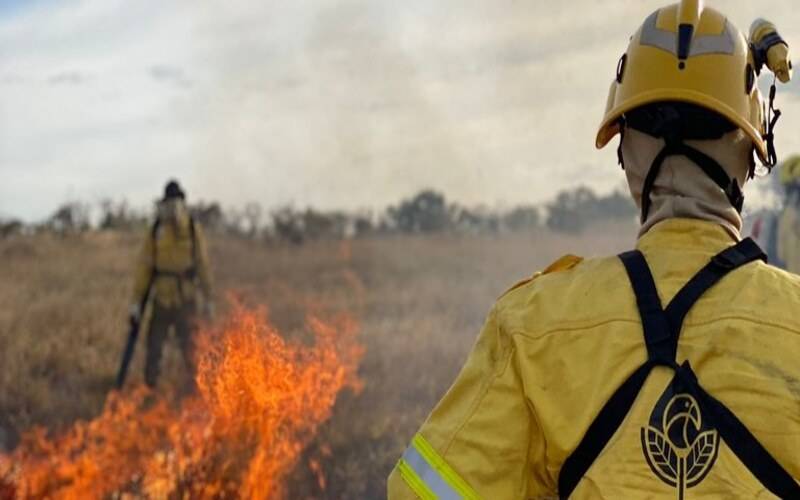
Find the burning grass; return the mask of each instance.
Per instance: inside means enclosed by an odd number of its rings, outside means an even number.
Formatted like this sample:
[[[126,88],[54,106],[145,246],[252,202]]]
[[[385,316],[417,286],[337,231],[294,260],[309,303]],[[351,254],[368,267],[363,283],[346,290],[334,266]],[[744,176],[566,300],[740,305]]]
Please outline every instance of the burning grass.
[[[326,359],[315,346],[331,344],[309,326],[309,311],[341,339],[356,327],[365,350],[358,371],[364,390],[339,392],[330,414],[301,429],[299,445],[280,468],[276,487],[293,499],[385,498],[385,478],[418,426],[455,377],[493,301],[509,286],[565,253],[606,254],[630,248],[634,241],[635,226],[599,227],[584,235],[566,236],[543,231],[535,234],[462,237],[449,235],[358,240],[351,243],[319,242],[297,247],[268,247],[260,243],[215,237],[211,241],[212,262],[218,290],[235,289],[245,304],[269,304],[269,322],[262,312],[249,311],[254,322],[278,345],[297,346],[319,366]],[[259,463],[251,438],[228,440],[203,438],[211,421],[235,417],[250,405],[277,403],[244,395],[263,388],[250,384],[215,413],[209,411],[220,389],[241,383],[234,370],[218,389],[211,379],[199,380],[200,397],[178,404],[168,395],[171,387],[183,386],[183,362],[174,342],[166,345],[162,383],[154,395],[133,391],[108,399],[123,343],[132,272],[141,235],[102,233],[60,240],[43,236],[0,240],[0,454],[6,450],[6,470],[34,464],[52,487],[66,488],[55,479],[78,471],[55,468],[51,457],[91,457],[95,462],[66,462],[84,467],[87,474],[120,478],[113,490],[159,499],[147,491],[170,491],[191,496],[192,478],[219,478],[213,487],[241,497],[230,482],[243,481],[251,463]],[[69,448],[63,439],[91,434],[93,425],[112,430],[95,444]],[[225,342],[205,347],[220,368],[247,360],[224,359]],[[168,415],[182,426],[146,426],[141,413]],[[144,347],[140,342],[130,374],[131,384],[141,381]],[[99,444],[121,436],[138,436],[124,448],[106,449]],[[257,429],[273,421],[251,421],[237,429]],[[317,378],[312,371],[298,371],[292,376]],[[266,346],[263,341],[244,335],[241,340]],[[127,453],[138,458],[140,465],[130,465]],[[339,372],[328,371],[332,384]],[[345,388],[356,380],[348,376]],[[306,404],[300,395],[293,402]],[[186,445],[203,441],[203,447]]]
[[[87,422],[79,421],[64,433],[49,437],[42,427],[25,433],[19,446],[9,455],[0,455],[0,473],[8,496],[23,498],[99,499],[122,493],[144,498],[281,498],[284,494],[284,480],[316,433],[318,426],[329,418],[339,392],[346,387],[358,391],[362,387],[356,373],[363,350],[356,340],[357,325],[354,319],[343,314],[328,320],[309,315],[307,323],[315,342],[310,346],[286,340],[268,320],[265,308],[250,310],[235,302],[229,317],[219,327],[203,329],[198,336],[198,394],[176,403],[141,386],[122,393],[111,393],[100,415]]]

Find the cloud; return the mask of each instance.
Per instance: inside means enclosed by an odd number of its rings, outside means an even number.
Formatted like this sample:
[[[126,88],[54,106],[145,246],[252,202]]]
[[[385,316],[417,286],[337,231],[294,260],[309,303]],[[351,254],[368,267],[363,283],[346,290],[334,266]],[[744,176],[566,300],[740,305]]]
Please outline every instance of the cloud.
[[[164,83],[172,84],[181,87],[191,87],[191,82],[182,69],[178,67],[166,65],[156,65],[149,68],[149,75],[155,80]]]
[[[20,75],[16,74],[3,74],[0,78],[0,84],[5,85],[16,85],[21,84],[25,82],[25,78]]]
[[[64,71],[52,75],[47,78],[47,83],[54,85],[80,85],[87,82],[90,78],[89,75],[76,71]]]

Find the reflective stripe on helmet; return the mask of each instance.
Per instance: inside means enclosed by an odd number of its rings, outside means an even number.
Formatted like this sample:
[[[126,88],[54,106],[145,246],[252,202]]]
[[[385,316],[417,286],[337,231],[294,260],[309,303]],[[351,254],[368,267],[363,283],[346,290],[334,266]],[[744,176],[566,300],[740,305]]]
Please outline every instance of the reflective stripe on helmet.
[[[689,54],[690,57],[711,54],[721,54],[734,55],[736,47],[733,35],[737,31],[726,19],[724,31],[719,35],[705,35],[693,37]],[[659,10],[646,19],[643,26],[640,39],[641,44],[659,48],[678,56],[678,52],[676,38],[678,33],[658,29],[657,24]]]
[[[404,453],[397,467],[401,476],[411,489],[421,498],[425,500],[432,499],[451,500],[468,499],[472,500],[480,498],[474,490],[440,457],[429,443],[418,433],[413,439],[411,444]]]

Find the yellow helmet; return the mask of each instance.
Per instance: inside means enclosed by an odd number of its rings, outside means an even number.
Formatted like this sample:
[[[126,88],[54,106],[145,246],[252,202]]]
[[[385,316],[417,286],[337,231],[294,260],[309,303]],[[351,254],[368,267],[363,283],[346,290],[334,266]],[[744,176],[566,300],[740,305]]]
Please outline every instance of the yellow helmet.
[[[800,183],[800,155],[794,155],[785,160],[780,167],[780,180],[783,185],[791,185]]]
[[[628,111],[653,103],[668,101],[684,102],[717,112],[746,133],[752,141],[758,156],[764,164],[774,164],[774,151],[770,145],[772,124],[767,124],[764,115],[764,102],[756,84],[756,79],[763,65],[767,65],[785,83],[791,76],[788,46],[780,37],[772,24],[762,20],[757,21],[751,29],[750,42],[724,15],[713,9],[704,7],[702,0],[684,0],[677,4],[660,9],[647,18],[631,40],[626,52],[619,61],[616,78],[612,83],[604,117],[596,137],[596,147],[603,148],[620,130],[620,120]]]

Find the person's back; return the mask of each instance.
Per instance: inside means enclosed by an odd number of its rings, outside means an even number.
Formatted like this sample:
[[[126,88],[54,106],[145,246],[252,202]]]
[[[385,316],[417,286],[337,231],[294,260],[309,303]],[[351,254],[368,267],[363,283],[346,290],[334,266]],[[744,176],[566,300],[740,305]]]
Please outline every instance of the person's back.
[[[624,381],[647,357],[636,302],[621,261],[614,257],[570,263],[569,268],[543,275],[507,293],[496,305],[498,328],[513,353],[508,361],[519,367],[520,382],[536,418],[529,441],[543,444],[530,452],[542,454],[531,474],[539,479],[527,493],[528,497],[555,493],[562,464],[575,449],[598,410]],[[800,351],[800,323],[797,316],[800,299],[800,278],[757,261],[731,273],[693,306],[685,319],[676,358],[689,361],[704,389],[733,409],[764,446],[796,476],[800,478],[800,411],[800,363],[795,362]],[[675,493],[678,470],[671,472],[670,455],[688,454],[694,447],[698,453],[691,498],[755,498],[765,489],[750,475],[724,442],[715,435],[709,442],[698,442],[699,434],[712,428],[700,417],[696,404],[670,387],[675,374],[667,368],[657,368],[647,380],[626,420],[575,491],[576,498],[637,498],[651,495],[659,497]],[[687,219],[673,219],[659,223],[640,239],[638,246],[652,271],[662,304],[666,305],[675,295],[717,252],[735,243],[717,224]],[[651,449],[649,442],[660,434],[668,438]],[[563,298],[583,297],[579,305]],[[457,449],[451,447],[448,456],[459,457]],[[522,497],[511,492],[502,498]]]
[[[389,498],[800,498],[800,288],[800,278],[768,265],[764,254],[752,240],[741,240],[742,186],[754,175],[753,153],[767,166],[774,166],[773,126],[760,116],[760,96],[753,81],[737,82],[730,75],[759,71],[765,62],[785,82],[791,77],[788,48],[770,23],[761,20],[753,25],[749,48],[743,36],[719,13],[688,0],[658,11],[645,21],[622,59],[596,143],[600,148],[621,132],[619,154],[633,198],[642,213],[638,249],[613,257],[583,260],[569,255],[504,294],[495,305],[463,370],[407,448],[388,481]]]

